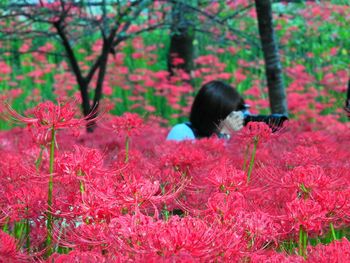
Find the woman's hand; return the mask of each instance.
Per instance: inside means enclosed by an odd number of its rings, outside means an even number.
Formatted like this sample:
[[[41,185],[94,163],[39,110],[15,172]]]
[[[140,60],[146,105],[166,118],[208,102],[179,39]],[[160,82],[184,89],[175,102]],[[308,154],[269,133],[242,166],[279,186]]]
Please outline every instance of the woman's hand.
[[[345,105],[344,109],[346,112],[349,119],[350,117],[350,101],[349,99],[346,103],[346,105]],[[350,84],[349,87],[350,89]]]
[[[225,120],[221,121],[220,125],[219,126],[219,132],[225,134],[229,134],[233,131],[237,131],[242,129],[244,125],[244,116],[242,112],[240,111],[232,111],[226,118]]]

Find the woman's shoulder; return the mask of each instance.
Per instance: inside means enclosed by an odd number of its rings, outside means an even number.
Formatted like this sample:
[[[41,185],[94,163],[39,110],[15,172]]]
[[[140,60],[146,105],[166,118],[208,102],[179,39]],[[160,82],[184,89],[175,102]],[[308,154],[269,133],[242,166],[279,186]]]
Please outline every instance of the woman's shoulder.
[[[195,136],[191,128],[191,124],[187,122],[186,123],[176,124],[170,131],[167,137],[167,140],[176,140],[174,141],[190,140],[195,139]]]

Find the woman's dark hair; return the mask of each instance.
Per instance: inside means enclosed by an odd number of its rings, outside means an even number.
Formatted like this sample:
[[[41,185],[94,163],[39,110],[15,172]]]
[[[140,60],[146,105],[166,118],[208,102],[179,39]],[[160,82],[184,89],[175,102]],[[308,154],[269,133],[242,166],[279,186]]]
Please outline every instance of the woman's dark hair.
[[[238,92],[231,86],[221,81],[212,81],[203,85],[196,96],[192,105],[190,116],[190,122],[198,137],[209,137],[217,131],[220,121],[226,118],[233,110],[242,110],[245,108],[245,104],[244,100]]]

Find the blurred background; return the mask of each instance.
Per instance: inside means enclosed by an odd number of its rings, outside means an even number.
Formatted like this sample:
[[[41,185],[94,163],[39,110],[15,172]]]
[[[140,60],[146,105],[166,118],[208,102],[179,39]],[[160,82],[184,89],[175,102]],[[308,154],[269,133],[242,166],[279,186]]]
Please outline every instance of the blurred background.
[[[321,115],[330,115],[342,121],[347,120],[342,111],[345,101],[345,92],[349,79],[348,70],[350,63],[350,33],[348,29],[350,18],[350,3],[346,0],[315,1],[297,0],[284,1],[248,0],[97,0],[66,1],[0,0],[0,98],[11,102],[16,110],[23,112],[42,101],[60,98],[75,98],[85,116],[98,107],[110,110],[113,114],[120,115],[125,112],[135,112],[146,118],[154,115],[163,125],[172,125],[187,118],[194,95],[203,83],[215,79],[221,79],[233,85],[244,95],[253,113],[288,113],[293,118],[315,121]],[[10,129],[12,124],[0,120],[0,129]]]

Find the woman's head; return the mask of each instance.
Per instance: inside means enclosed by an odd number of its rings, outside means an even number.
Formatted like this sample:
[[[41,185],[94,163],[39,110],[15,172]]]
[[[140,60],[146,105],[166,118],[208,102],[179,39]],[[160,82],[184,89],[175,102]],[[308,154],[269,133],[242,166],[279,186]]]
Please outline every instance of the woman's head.
[[[199,137],[208,137],[217,131],[220,121],[224,119],[233,111],[243,110],[245,106],[244,100],[238,92],[231,86],[221,81],[212,81],[203,85],[195,98],[191,109],[190,120]]]

